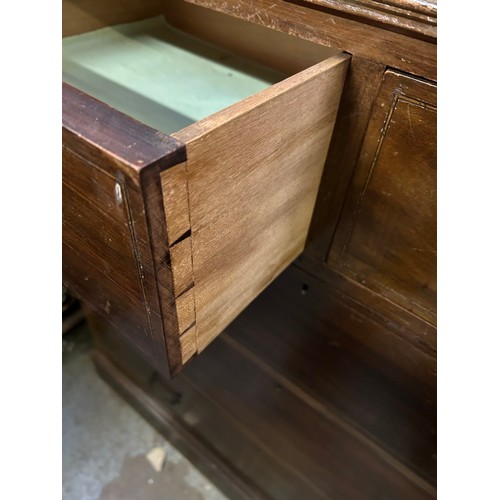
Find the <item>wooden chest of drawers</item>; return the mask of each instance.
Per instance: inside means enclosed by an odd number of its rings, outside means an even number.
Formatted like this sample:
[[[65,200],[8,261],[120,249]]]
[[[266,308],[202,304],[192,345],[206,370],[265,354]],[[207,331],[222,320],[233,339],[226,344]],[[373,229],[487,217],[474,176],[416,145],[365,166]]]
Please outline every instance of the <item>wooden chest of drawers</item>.
[[[343,0],[266,1],[158,0],[69,1],[64,1],[63,168],[63,258],[65,283],[83,301],[97,344],[96,363],[100,373],[233,498],[432,498],[436,495],[436,3],[413,0],[386,3]]]

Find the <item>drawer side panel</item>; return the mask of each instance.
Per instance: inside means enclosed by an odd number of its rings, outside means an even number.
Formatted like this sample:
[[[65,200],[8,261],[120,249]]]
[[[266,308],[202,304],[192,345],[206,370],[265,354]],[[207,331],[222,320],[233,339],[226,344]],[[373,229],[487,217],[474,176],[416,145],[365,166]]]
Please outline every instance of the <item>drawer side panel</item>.
[[[189,202],[191,217],[191,232],[198,349],[202,350],[303,250],[340,98],[348,62],[346,56],[336,56],[189,127],[174,136],[187,144],[187,167]]]

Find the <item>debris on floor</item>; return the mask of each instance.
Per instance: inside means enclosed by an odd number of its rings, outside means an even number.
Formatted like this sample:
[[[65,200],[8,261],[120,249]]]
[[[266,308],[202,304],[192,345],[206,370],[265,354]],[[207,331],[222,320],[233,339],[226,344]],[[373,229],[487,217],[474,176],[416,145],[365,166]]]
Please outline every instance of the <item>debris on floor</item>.
[[[148,452],[146,456],[147,459],[155,471],[160,472],[163,468],[164,463],[165,459],[165,450],[161,447],[155,447]]]

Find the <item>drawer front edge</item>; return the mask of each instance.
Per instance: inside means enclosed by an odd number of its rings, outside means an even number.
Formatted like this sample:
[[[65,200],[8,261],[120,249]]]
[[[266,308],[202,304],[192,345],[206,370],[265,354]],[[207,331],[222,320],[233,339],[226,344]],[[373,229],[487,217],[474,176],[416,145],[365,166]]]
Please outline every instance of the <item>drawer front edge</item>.
[[[63,281],[87,307],[110,321],[130,344],[161,373],[171,375],[182,367],[181,348],[179,339],[173,344],[166,332],[178,329],[164,211],[159,172],[185,159],[185,148],[182,143],[145,126],[68,85],[63,85]]]

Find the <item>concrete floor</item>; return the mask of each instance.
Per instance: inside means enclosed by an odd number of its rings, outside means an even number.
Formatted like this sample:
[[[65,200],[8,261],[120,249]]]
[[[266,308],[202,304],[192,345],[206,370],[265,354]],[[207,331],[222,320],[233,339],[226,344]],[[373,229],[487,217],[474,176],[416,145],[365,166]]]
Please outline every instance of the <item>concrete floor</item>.
[[[97,376],[90,359],[91,340],[84,322],[63,337],[62,372],[63,388],[63,447],[62,452],[63,500],[166,500],[222,500],[226,498],[189,462],[133,409]],[[164,456],[162,471],[157,471],[152,464],[160,464]],[[147,454],[156,456],[158,460],[148,459]]]

